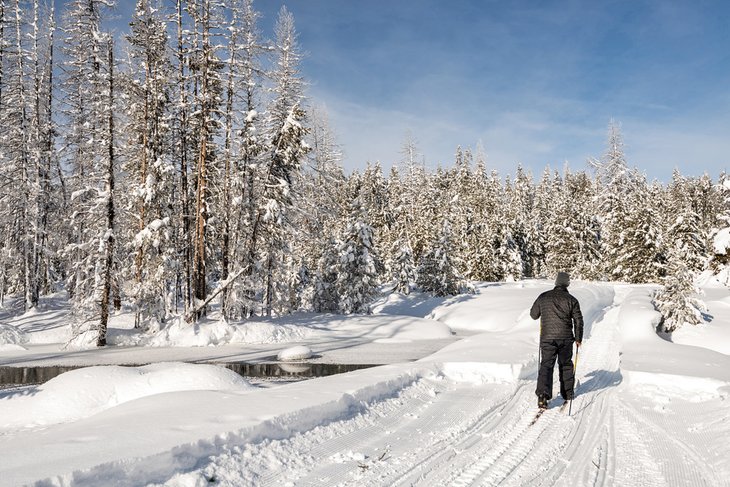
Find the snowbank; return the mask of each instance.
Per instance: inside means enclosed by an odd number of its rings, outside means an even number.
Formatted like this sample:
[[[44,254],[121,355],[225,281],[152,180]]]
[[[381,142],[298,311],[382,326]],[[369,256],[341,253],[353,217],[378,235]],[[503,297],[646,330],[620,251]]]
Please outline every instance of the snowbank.
[[[708,286],[703,288],[704,294],[703,298],[708,308],[709,320],[694,326],[683,326],[672,333],[672,342],[706,348],[730,356],[730,290],[724,285],[718,286]]]
[[[661,318],[660,314],[655,310],[651,300],[653,289],[645,288],[632,291],[623,301],[619,315],[619,320],[622,343],[621,370],[626,386],[647,390],[652,388],[661,389],[690,400],[700,400],[724,394],[723,390],[730,384],[730,357],[706,348],[673,343],[663,339],[655,333],[655,329]]]
[[[302,313],[265,321],[249,321],[238,323],[230,323],[210,320],[195,324],[191,324],[179,319],[153,335],[149,336],[110,332],[109,343],[116,345],[135,345],[159,347],[200,347],[233,344],[263,344],[299,342],[310,339],[366,338],[373,341],[397,343],[405,343],[416,340],[448,338],[452,336],[451,328],[441,322],[410,316],[368,315],[327,315],[308,313]]]
[[[225,368],[211,365],[196,365],[180,363],[159,363],[140,367],[102,366],[84,368],[64,373],[42,385],[24,391],[19,395],[13,392],[0,392],[0,431],[35,427],[72,421],[88,417],[121,404],[143,397],[175,391],[196,390],[228,390],[243,391],[252,388],[241,376]]]
[[[270,389],[260,389],[241,394],[220,391],[174,392],[144,397],[117,406],[76,422],[56,426],[52,429],[27,431],[20,435],[0,435],[0,484],[15,485],[46,480],[43,485],[103,485],[114,479],[115,485],[144,485],[169,479],[174,473],[193,469],[201,459],[220,452],[223,445],[228,449],[269,439],[281,439],[339,419],[350,418],[367,409],[370,403],[397,395],[400,391],[424,377],[437,377],[437,371],[425,364],[397,364],[315,379]],[[101,437],[114,441],[98,441]]]

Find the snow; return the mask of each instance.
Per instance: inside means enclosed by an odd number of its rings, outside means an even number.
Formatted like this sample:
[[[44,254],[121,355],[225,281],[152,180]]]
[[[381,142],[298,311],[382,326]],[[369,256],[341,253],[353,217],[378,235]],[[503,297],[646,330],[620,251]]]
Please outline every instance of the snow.
[[[26,350],[21,344],[27,341],[25,334],[20,330],[17,327],[0,323],[0,351],[21,350]]]
[[[277,360],[284,361],[294,361],[307,359],[311,358],[313,354],[311,349],[306,346],[301,345],[297,346],[291,347],[281,351],[277,356]]]
[[[713,248],[715,253],[720,255],[725,254],[730,246],[730,227],[726,227],[718,231],[715,235],[713,239]]]
[[[69,422],[88,417],[127,402],[143,397],[175,391],[204,390],[222,390],[241,391],[250,390],[251,386],[239,375],[227,369],[211,365],[196,365],[180,363],[158,363],[139,367],[106,366],[90,367],[67,372],[41,385],[27,389],[18,397],[11,391],[9,401],[6,394],[0,393],[0,408],[0,433],[16,430]]]
[[[626,385],[645,388],[649,385],[665,391],[671,386],[671,393],[685,398],[702,397],[701,393],[711,396],[725,396],[730,382],[730,356],[704,347],[668,342],[654,332],[661,318],[651,303],[652,287],[644,287],[631,291],[625,298],[618,317],[623,345],[621,361],[622,373],[626,379]],[[726,343],[730,338],[730,330],[726,321],[721,342]],[[705,325],[698,325],[690,333],[697,337]]]
[[[418,340],[450,338],[452,334],[451,329],[442,322],[409,316],[375,315],[328,315],[300,313],[270,321],[251,321],[239,323],[229,323],[211,320],[193,324],[178,320],[167,327],[150,336],[131,335],[127,333],[110,333],[110,343],[121,345],[140,345],[156,347],[203,347],[212,345],[266,343],[287,343],[309,339],[358,337],[381,342],[405,343]]]
[[[711,321],[662,339],[654,331],[659,318],[650,301],[654,286],[574,282],[569,289],[579,300],[587,323],[576,374],[580,382],[570,416],[558,411],[556,400],[533,427],[538,324],[526,314],[535,297],[552,286],[549,281],[532,281],[478,285],[474,294],[438,299],[419,294],[385,296],[373,305],[374,315],[356,316],[301,314],[273,320],[232,324],[212,320],[193,326],[177,322],[153,336],[158,346],[144,346],[124,316],[116,316],[115,340],[129,342],[103,351],[63,352],[33,338],[61,336],[62,308],[50,306],[30,316],[0,316],[4,330],[14,326],[27,349],[4,353],[4,363],[45,363],[54,353],[59,361],[131,357],[133,347],[149,358],[174,353],[191,357],[228,355],[245,340],[257,341],[262,354],[291,356],[305,348],[314,355],[373,353],[372,360],[391,347],[420,352],[418,359],[267,388],[254,387],[220,366],[164,363],[140,367],[93,367],[64,373],[46,384],[0,391],[0,486],[40,482],[46,485],[225,485],[527,485],[727,485],[730,477],[730,409],[727,398],[730,388],[730,291],[718,286],[705,288]],[[425,352],[424,343],[439,343],[441,350]]]

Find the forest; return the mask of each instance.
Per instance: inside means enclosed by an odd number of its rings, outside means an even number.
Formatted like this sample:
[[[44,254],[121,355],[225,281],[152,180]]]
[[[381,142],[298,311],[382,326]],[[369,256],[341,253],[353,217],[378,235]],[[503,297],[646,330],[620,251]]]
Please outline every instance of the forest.
[[[9,296],[21,296],[26,312],[38,306],[41,296],[64,291],[71,302],[75,337],[103,347],[110,313],[123,307],[134,311],[136,327],[153,333],[173,319],[200,320],[215,306],[226,320],[245,320],[254,316],[278,316],[298,311],[367,313],[371,299],[385,287],[404,294],[416,289],[442,296],[472,291],[472,281],[505,281],[553,276],[559,270],[569,271],[574,279],[659,283],[676,293],[657,300],[670,304],[694,291],[693,278],[707,269],[719,270],[726,262],[725,249],[713,246],[714,235],[730,225],[725,175],[689,177],[675,171],[670,182],[650,181],[626,160],[620,124],[610,122],[606,142],[582,170],[548,167],[537,176],[516,165],[514,174],[502,175],[490,169],[484,149],[455,147],[454,159],[427,169],[414,137],[405,135],[400,160],[369,163],[363,171],[345,172],[343,152],[324,111],[306,97],[306,82],[299,68],[303,57],[292,14],[282,8],[270,39],[258,28],[261,18],[252,0],[177,0],[173,3],[139,0],[127,32],[116,34],[104,29],[114,9],[113,0],[72,0],[56,13],[53,2],[0,0],[0,304]]]

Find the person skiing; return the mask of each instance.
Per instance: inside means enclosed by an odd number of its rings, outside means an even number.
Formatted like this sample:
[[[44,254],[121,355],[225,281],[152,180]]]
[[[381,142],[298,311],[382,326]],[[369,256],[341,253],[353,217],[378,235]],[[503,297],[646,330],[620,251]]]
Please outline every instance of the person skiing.
[[[558,272],[554,289],[542,293],[535,301],[529,313],[534,320],[540,319],[540,346],[541,357],[539,368],[536,392],[538,399],[538,407],[542,409],[547,408],[548,401],[552,398],[553,384],[553,373],[556,357],[559,365],[560,393],[562,397],[566,402],[574,398],[574,370],[572,359],[574,341],[578,349],[581,345],[584,323],[578,300],[568,292],[567,288],[570,284],[570,275],[565,272]]]

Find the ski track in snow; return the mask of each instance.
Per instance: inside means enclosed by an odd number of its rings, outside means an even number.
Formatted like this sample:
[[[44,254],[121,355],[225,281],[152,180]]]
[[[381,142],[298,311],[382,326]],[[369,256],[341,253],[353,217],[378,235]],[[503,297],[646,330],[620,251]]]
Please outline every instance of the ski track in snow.
[[[711,486],[730,485],[729,481],[713,471],[727,472],[730,452],[727,442],[718,441],[717,430],[730,432],[730,421],[716,416],[721,407],[710,402],[694,403],[679,400],[657,401],[657,407],[623,387],[619,364],[618,303],[613,304],[586,326],[586,336],[577,367],[578,389],[571,416],[559,410],[561,398],[553,399],[550,408],[530,427],[536,408],[533,380],[524,380],[516,384],[465,384],[443,379],[422,379],[408,386],[396,396],[366,406],[351,418],[326,424],[283,440],[270,440],[237,448],[210,458],[197,471],[174,476],[166,485],[195,485],[195,481],[214,478],[218,485],[305,486],[474,486],[542,486],[561,485],[674,486],[678,485]],[[672,416],[697,419],[691,426],[675,422]]]

